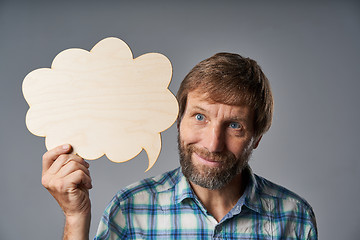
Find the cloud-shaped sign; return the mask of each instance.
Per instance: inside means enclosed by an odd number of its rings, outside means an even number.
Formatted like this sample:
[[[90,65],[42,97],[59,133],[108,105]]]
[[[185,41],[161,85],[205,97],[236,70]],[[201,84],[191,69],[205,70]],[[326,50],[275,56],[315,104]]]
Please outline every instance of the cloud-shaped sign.
[[[168,128],[175,122],[178,112],[178,106],[175,96],[167,89],[173,75],[170,61],[163,55],[156,53],[150,53],[142,55],[134,59],[131,51],[125,42],[116,38],[106,38],[95,45],[90,52],[82,49],[67,49],[58,54],[53,61],[51,68],[45,68],[34,70],[27,75],[23,82],[23,94],[30,107],[26,116],[26,125],[30,132],[38,136],[46,137],[45,141],[47,149],[51,149],[61,144],[68,143],[72,145],[75,153],[86,159],[97,159],[105,154],[112,162],[124,162],[136,156],[144,149],[147,153],[149,160],[148,170],[153,166],[159,155],[161,148],[161,138],[160,133]]]

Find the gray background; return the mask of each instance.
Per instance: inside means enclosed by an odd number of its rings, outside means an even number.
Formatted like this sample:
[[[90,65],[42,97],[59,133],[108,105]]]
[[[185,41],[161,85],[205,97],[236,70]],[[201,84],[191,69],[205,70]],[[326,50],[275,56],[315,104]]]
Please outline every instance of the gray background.
[[[356,1],[254,1],[77,1],[1,1],[0,6],[0,165],[0,239],[60,239],[64,220],[60,209],[50,195],[41,185],[41,157],[45,150],[44,139],[30,134],[25,127],[24,119],[28,106],[22,96],[21,85],[26,74],[35,69],[50,66],[52,59],[62,50],[75,47],[89,50],[100,40],[109,36],[119,37],[128,43],[136,57],[148,52],[159,52],[165,54],[173,63],[173,79],[170,88],[175,94],[180,82],[193,65],[219,51],[236,52],[256,59],[270,80],[274,92],[275,106],[273,126],[263,139],[253,156],[251,165],[255,172],[267,178],[293,190],[308,200],[313,207],[317,218],[320,239],[358,239],[360,208],[358,203],[360,196],[359,178],[360,168],[358,153],[359,119],[359,102],[360,4]],[[93,208],[92,214],[91,237],[95,232],[102,212],[117,190],[139,179],[155,175],[178,166],[176,136],[176,129],[174,125],[162,135],[163,149],[155,166],[146,174],[147,158],[144,152],[128,163],[116,164],[104,158],[90,162],[94,188],[91,192]]]

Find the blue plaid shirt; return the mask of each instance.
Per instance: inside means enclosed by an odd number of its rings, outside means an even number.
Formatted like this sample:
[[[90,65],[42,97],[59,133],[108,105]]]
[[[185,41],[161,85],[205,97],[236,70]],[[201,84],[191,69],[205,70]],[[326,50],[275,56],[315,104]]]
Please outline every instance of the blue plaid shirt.
[[[317,239],[317,231],[315,217],[311,206],[302,198],[290,191],[252,173],[250,167],[246,171],[249,178],[244,194],[230,212],[219,222],[207,211],[195,195],[179,168],[156,177],[146,179],[132,185],[118,192],[106,209],[100,223],[95,239],[188,239]]]

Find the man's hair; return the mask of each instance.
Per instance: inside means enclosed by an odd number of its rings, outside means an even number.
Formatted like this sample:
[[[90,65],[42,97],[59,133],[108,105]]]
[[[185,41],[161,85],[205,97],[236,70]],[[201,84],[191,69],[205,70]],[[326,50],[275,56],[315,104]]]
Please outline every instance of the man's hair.
[[[204,94],[209,100],[220,103],[231,105],[236,105],[240,106],[245,104],[251,107],[254,112],[254,134],[258,137],[264,134],[270,128],[272,120],[273,104],[273,99],[269,81],[262,71],[259,65],[253,60],[249,58],[245,58],[237,54],[227,53],[218,53],[213,56],[198,63],[185,77],[180,86],[177,96],[179,104],[179,110],[178,123],[179,125],[185,111],[188,93],[195,90]]]

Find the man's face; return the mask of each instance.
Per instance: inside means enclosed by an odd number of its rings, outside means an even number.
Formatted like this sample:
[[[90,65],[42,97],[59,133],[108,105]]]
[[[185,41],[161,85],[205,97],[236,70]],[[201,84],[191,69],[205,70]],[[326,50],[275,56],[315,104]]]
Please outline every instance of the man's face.
[[[219,189],[223,187],[242,171],[246,165],[253,149],[257,147],[259,140],[255,139],[254,134],[253,123],[254,115],[249,106],[236,106],[210,102],[206,99],[204,95],[196,91],[193,91],[188,94],[186,108],[179,126],[179,143],[180,161],[184,175],[188,180],[197,185],[210,189]]]

